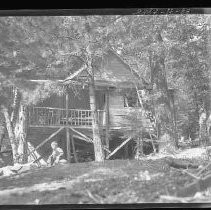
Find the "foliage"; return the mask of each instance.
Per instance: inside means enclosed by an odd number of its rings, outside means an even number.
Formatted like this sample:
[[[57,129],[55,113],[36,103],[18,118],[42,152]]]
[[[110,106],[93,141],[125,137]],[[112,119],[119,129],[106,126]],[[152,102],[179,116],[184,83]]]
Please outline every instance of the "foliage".
[[[141,16],[133,16],[121,18],[121,24],[115,32],[120,37],[115,46],[119,51],[119,52],[136,72],[148,83],[150,83],[151,73],[150,53],[153,52],[164,56],[165,71],[168,87],[176,89],[175,103],[177,119],[177,127],[180,135],[189,135],[193,138],[196,138],[198,127],[198,111],[203,105],[208,112],[210,106],[209,95],[209,54],[208,45],[210,29],[208,24],[209,16],[201,15],[159,15]],[[166,108],[161,106],[156,112],[158,121],[165,116]],[[153,96],[156,104],[160,94],[155,92]],[[156,43],[156,32],[159,32],[157,39],[162,40],[162,44]]]
[[[121,59],[130,66],[133,71],[137,74],[142,84],[147,85],[155,82],[159,87],[153,88],[154,92],[152,95],[156,110],[155,114],[158,122],[163,126],[165,131],[173,130],[171,121],[172,115],[168,96],[165,92],[166,88],[173,88],[177,90],[175,101],[178,134],[188,136],[195,138],[198,131],[198,121],[199,109],[203,106],[209,113],[210,102],[208,99],[209,93],[210,61],[208,60],[210,51],[209,46],[210,33],[209,16],[203,15],[148,15],[114,16],[88,16],[22,17],[0,17],[0,24],[0,102],[5,104],[10,107],[13,102],[5,88],[12,86],[18,87],[22,95],[22,101],[26,104],[34,104],[44,99],[54,93],[61,94],[66,90],[56,81],[47,81],[44,83],[35,83],[29,79],[59,79],[64,79],[84,65],[87,67],[87,72],[90,77],[94,77],[95,71],[103,71],[102,64],[103,55],[107,53],[111,49],[118,54]],[[133,130],[137,130],[136,135],[139,135],[143,128],[142,121],[138,122],[134,120],[135,114],[131,119]],[[153,74],[160,68],[162,74]],[[166,128],[171,124],[170,129]],[[153,109],[151,106],[147,109]]]

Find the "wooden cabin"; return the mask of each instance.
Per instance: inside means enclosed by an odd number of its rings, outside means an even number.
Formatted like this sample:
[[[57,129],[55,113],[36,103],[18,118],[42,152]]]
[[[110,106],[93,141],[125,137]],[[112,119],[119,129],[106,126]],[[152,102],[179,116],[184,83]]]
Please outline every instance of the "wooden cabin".
[[[35,106],[29,108],[29,118],[27,138],[35,147],[51,135],[58,131],[54,137],[48,142],[38,149],[38,151],[42,156],[46,157],[51,153],[50,142],[54,140],[58,141],[59,145],[65,150],[68,159],[68,153],[73,149],[93,147],[92,142],[92,114],[90,108],[90,96],[89,85],[79,87],[76,94],[72,88],[69,88],[67,94],[62,96],[54,95],[39,103]],[[125,117],[130,112],[139,109],[141,113],[141,109],[136,107],[136,105],[138,98],[131,93],[136,92],[134,84],[135,83],[141,88],[140,81],[137,76],[128,65],[123,62],[120,57],[111,51],[104,59],[101,68],[102,71],[97,72],[95,76],[96,98],[97,112],[103,141],[108,150],[112,150],[110,142],[116,139],[109,138],[109,134],[115,133],[128,126],[129,125]],[[76,80],[86,78],[86,73],[84,70]],[[151,128],[150,120],[146,119],[146,125],[144,126]],[[70,139],[72,139],[72,145],[70,140]],[[144,117],[142,114],[140,116]],[[69,128],[67,132],[67,127]]]

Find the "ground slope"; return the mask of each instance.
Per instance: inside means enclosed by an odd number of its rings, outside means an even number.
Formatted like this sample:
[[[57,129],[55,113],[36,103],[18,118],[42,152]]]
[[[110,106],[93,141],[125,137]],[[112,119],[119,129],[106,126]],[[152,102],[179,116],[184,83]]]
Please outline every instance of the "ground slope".
[[[171,167],[167,164],[164,156],[143,158],[140,160],[108,160],[103,163],[90,162],[73,164],[59,165],[49,168],[45,168],[33,170],[13,176],[7,177],[1,177],[0,182],[0,204],[74,204],[101,203],[105,204],[118,203],[133,203],[156,202],[173,202],[161,198],[160,195],[175,195],[177,191],[186,185],[194,181],[194,178],[184,173],[180,170]],[[196,156],[196,151],[189,150],[179,154],[175,155],[175,158],[188,158],[188,156],[196,159],[188,160],[198,164],[206,164],[207,162],[201,159],[202,154],[198,151],[199,157]],[[192,173],[198,172],[195,169],[188,171]]]

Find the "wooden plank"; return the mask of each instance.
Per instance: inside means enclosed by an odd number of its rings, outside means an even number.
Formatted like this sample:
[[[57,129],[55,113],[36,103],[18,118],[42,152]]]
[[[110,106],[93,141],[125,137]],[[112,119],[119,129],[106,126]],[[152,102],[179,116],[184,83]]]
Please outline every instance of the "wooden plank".
[[[80,132],[71,127],[69,127],[70,129],[81,136],[85,139],[87,140],[87,142],[93,143],[93,140],[88,137]]]
[[[87,142],[87,143],[91,143],[93,142],[88,142],[87,139],[81,136],[77,135],[73,135],[73,137]]]
[[[46,139],[37,146],[28,156],[32,154],[31,153],[35,151],[41,147],[55,136],[65,127],[62,127],[60,128]]]
[[[112,156],[120,149],[132,139],[132,137],[130,137],[127,139],[121,144],[112,152],[105,158],[108,159]]]

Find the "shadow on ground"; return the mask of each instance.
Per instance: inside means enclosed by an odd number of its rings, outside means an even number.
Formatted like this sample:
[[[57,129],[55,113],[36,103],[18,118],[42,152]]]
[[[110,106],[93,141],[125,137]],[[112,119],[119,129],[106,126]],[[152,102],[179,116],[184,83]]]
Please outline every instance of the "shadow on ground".
[[[45,168],[18,175],[11,177],[5,177],[0,179],[0,195],[1,197],[0,204],[61,204],[104,203],[132,203],[155,202],[159,202],[159,195],[173,195],[178,189],[186,184],[191,182],[193,178],[181,173],[181,172],[173,169],[168,166],[162,158],[158,160],[110,160],[103,163],[97,163],[93,162],[62,165],[56,166],[49,168]],[[147,170],[148,172],[148,178],[143,176]]]

